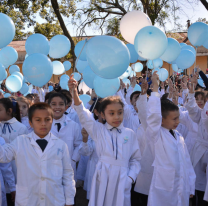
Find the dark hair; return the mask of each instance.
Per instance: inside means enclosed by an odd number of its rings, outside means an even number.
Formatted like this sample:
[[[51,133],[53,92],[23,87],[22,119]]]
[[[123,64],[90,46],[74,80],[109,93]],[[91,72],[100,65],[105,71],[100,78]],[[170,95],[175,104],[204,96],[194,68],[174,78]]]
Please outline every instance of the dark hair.
[[[134,95],[138,95],[138,98],[141,93],[140,91],[136,91],[134,92],[130,95],[130,100],[132,101]]]
[[[118,103],[121,104],[122,107],[124,107],[124,104],[119,96],[109,96],[111,97],[107,97],[103,99],[102,99],[99,109],[99,113],[100,113],[102,112],[103,114],[107,106],[114,103]]]
[[[45,102],[49,99],[52,94],[56,93],[56,91],[50,91],[52,92],[48,92],[45,96]]]
[[[28,99],[31,101],[34,100],[34,95],[32,94],[27,94],[26,97]]]
[[[56,93],[52,93],[49,97],[48,104],[50,104],[53,98],[58,97],[62,99],[64,101],[65,105],[67,105],[67,101],[65,95],[62,94],[58,92],[54,92]]]
[[[12,109],[11,117],[15,117],[20,123],[21,121],[21,119],[19,106],[16,100],[12,98],[11,99],[9,98],[4,98],[0,99],[0,105],[1,103],[4,107],[7,113],[9,109]]]
[[[167,99],[163,99],[162,101],[161,99],[161,105],[162,117],[165,118],[168,116],[169,112],[174,111],[179,111],[179,109],[177,105],[176,105],[171,101]]]
[[[163,96],[161,98],[161,100],[164,100],[168,99],[169,93],[167,93],[163,94]]]
[[[98,100],[93,103],[90,109],[91,110],[89,111],[94,112],[94,111],[91,111],[94,107],[94,110],[96,109],[99,113],[100,110],[100,107],[102,99],[103,98],[98,98]],[[97,120],[98,118],[95,114],[95,112],[94,114],[94,119]]]
[[[195,91],[195,98],[197,98],[200,94],[206,103],[206,98],[205,93],[201,91],[197,91],[196,93]]]
[[[59,92],[62,94],[66,97],[67,103],[68,104],[72,102],[72,98],[71,93],[67,90],[63,90],[63,89]]]
[[[50,114],[53,119],[53,111],[52,109],[47,103],[39,102],[40,103],[36,103],[31,106],[28,110],[28,117],[30,121],[31,122],[32,122],[32,118],[34,114],[35,111],[38,110],[47,110]]]

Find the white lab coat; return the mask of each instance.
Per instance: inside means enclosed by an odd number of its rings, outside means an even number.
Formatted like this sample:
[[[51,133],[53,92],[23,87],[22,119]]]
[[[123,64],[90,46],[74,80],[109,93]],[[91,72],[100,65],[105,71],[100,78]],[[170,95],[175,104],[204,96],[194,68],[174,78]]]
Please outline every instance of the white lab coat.
[[[62,206],[74,204],[75,188],[75,183],[73,177],[73,171],[70,162],[70,158],[67,146],[63,141],[51,134],[49,141],[44,151],[42,156],[39,156],[35,149],[38,149],[42,151],[40,147],[32,137],[33,132],[29,134],[17,137],[11,144],[7,144],[2,147],[0,145],[0,162],[5,163],[15,159],[17,167],[17,178],[16,193],[15,206],[38,206],[36,205],[44,206]]]
[[[28,133],[32,132],[33,130],[34,129],[30,126],[29,122],[29,118],[26,116],[21,118],[21,123],[25,125],[27,127],[28,131]]]
[[[89,159],[87,163],[87,167],[85,177],[84,183],[84,187],[83,187],[87,192],[87,198],[89,201],[91,186],[93,177],[95,172],[96,166],[97,163],[99,158],[97,153],[96,150],[95,142],[89,136],[88,138],[88,142],[86,143],[83,142],[80,144],[79,151],[81,155],[89,156]]]
[[[140,120],[139,119],[138,114],[135,110],[134,107],[132,110],[133,105],[129,105],[127,104],[125,99],[122,94],[120,90],[118,93],[117,91],[117,95],[121,97],[123,104],[124,102],[124,118],[123,122],[124,126],[128,128],[133,130],[136,134],[136,132],[140,124]]]
[[[134,189],[137,192],[143,194],[148,195],[151,183],[153,172],[153,167],[152,165],[154,160],[154,156],[152,152],[151,147],[152,146],[147,140],[146,135],[147,123],[147,96],[146,94],[144,95],[140,95],[136,103],[138,110],[138,115],[141,122],[141,124],[138,129],[137,132],[137,137],[139,141],[140,148],[142,155],[141,161],[140,162],[141,166],[141,170],[139,174],[138,175]]]
[[[0,205],[5,206],[7,206],[6,191],[4,183],[6,181],[9,186],[10,192],[16,191],[15,180],[14,173],[13,175],[11,163],[0,163]],[[5,144],[5,140],[1,137],[0,138],[0,145],[4,146],[3,145]]]
[[[95,121],[90,112],[84,108],[83,104],[78,105],[80,106],[75,106],[75,110],[76,110],[80,120],[81,124],[87,131],[91,138],[95,141],[96,145],[96,150],[101,156],[98,161],[96,168],[95,173],[93,177],[91,190],[90,195],[90,199],[89,206],[130,206],[130,192],[133,178],[134,182],[140,170],[140,166],[139,161],[141,157],[139,146],[135,134],[131,129],[125,128],[122,124],[117,128],[112,128],[108,123],[104,124]]]
[[[14,117],[13,118],[7,121],[4,121],[0,122],[0,136],[3,137],[6,143],[11,143],[16,137],[24,134],[28,134],[28,130],[25,125],[21,123]],[[15,182],[16,181],[16,177],[17,173],[16,168],[15,161],[12,161],[12,170],[14,174],[15,178]],[[9,129],[7,126],[5,133],[3,130],[5,122],[6,123],[8,123],[12,126],[10,127],[9,125]],[[6,183],[6,189],[7,193],[10,193],[9,188],[9,187]]]
[[[72,120],[80,125],[79,117],[78,116],[75,110],[71,107],[70,107],[65,111],[69,114],[66,115]]]
[[[149,98],[148,107],[148,116],[147,120],[148,128],[146,131],[146,135],[149,140],[154,146],[153,151],[155,158],[153,164],[154,168],[152,180],[150,188],[148,202],[148,206],[189,206],[189,196],[195,193],[195,180],[196,176],[183,138],[176,130],[174,132],[175,138],[170,134],[169,130],[161,126],[162,119],[161,112],[161,105],[160,101],[159,94],[153,92],[151,97]]]
[[[81,130],[79,125],[75,122],[65,115],[64,115],[58,120],[53,119],[52,129],[51,127],[51,132],[56,136],[62,140],[67,144],[70,156],[72,161],[71,160],[72,167],[74,171],[74,176],[76,181],[76,162],[80,161],[79,146],[81,144],[82,140]],[[61,128],[59,132],[57,130],[57,125],[54,124],[59,122],[61,124]]]

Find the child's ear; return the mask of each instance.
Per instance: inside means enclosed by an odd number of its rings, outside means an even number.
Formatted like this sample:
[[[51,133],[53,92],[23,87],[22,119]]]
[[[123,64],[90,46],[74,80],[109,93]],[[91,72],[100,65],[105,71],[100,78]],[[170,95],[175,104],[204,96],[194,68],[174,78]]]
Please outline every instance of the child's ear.
[[[12,108],[9,108],[6,113],[10,116],[12,116],[12,110],[13,112]]]
[[[103,112],[101,112],[101,116],[103,120],[105,120],[105,116]]]
[[[32,128],[33,128],[33,125],[31,121],[29,119],[29,123]]]

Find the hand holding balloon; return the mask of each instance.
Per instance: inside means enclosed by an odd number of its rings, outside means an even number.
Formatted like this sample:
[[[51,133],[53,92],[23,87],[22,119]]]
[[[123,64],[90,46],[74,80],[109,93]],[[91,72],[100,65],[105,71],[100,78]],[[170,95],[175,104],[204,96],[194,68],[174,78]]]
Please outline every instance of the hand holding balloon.
[[[147,80],[145,79],[143,79],[143,81],[141,85],[142,92],[140,93],[143,95],[147,93],[148,87],[149,86]]]
[[[74,100],[74,104],[77,106],[81,104],[82,102],[79,98],[78,92],[77,89],[78,84],[77,81],[73,78],[73,74],[70,78],[69,82],[68,83],[69,90],[72,92],[72,96]]]
[[[189,90],[190,93],[194,93],[194,90],[197,84],[197,76],[195,73],[191,78],[191,82]]]
[[[153,88],[153,92],[158,92],[159,85],[158,84],[159,80],[159,76],[156,71],[155,71],[152,76],[151,81],[152,79]]]

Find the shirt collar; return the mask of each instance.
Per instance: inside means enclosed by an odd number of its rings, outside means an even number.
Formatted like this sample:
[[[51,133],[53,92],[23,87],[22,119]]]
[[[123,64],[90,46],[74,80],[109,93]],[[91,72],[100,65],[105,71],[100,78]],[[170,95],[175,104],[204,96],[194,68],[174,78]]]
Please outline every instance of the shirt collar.
[[[10,123],[11,124],[17,122],[17,119],[14,117],[9,120],[0,122],[3,124],[6,123]]]
[[[51,137],[51,133],[50,132],[43,138],[41,138],[34,133],[34,130],[32,133],[32,137],[35,141],[39,139],[44,139],[48,141],[49,141],[50,137]]]
[[[111,130],[113,127],[114,129],[114,127],[110,125],[106,122],[105,125],[108,130]],[[117,127],[116,128],[121,130],[123,127],[123,123],[122,123]]]

